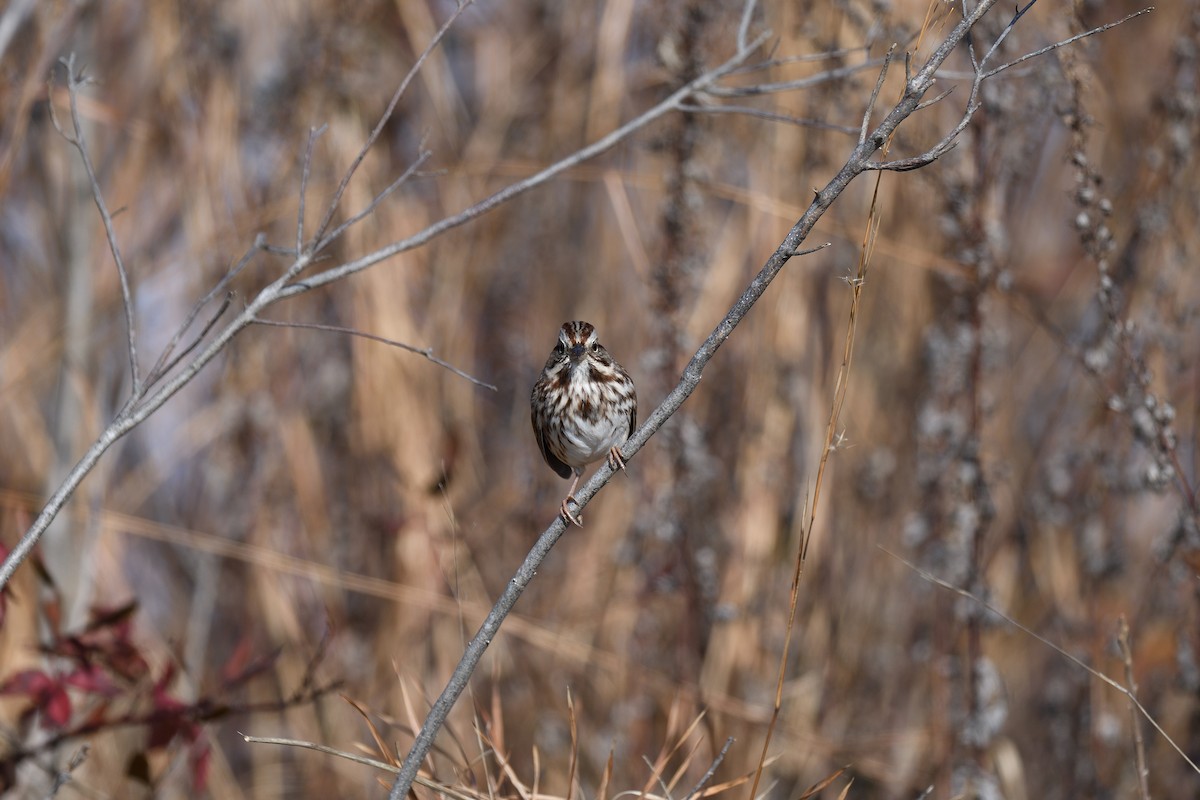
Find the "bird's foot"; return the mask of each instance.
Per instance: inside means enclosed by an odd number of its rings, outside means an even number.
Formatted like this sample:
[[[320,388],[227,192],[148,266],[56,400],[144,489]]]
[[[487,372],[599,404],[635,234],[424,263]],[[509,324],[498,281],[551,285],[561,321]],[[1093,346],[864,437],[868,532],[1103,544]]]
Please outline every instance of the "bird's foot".
[[[617,446],[613,446],[609,452],[608,459],[609,463],[613,470],[617,470],[626,471],[626,463]]]
[[[573,495],[568,495],[563,501],[560,508],[560,513],[563,519],[568,525],[573,524],[581,528],[583,527],[582,516],[577,516],[570,511],[569,504],[576,502]]]

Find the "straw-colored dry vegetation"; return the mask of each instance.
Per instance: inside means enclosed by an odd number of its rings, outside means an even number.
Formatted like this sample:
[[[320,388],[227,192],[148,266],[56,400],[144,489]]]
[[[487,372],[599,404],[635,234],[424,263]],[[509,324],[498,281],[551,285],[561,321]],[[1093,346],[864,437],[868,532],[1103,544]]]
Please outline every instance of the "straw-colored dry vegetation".
[[[707,791],[744,798],[762,754],[783,658],[782,703],[758,793],[789,800],[845,767],[816,797],[1028,798],[1197,797],[1200,777],[1177,750],[1200,756],[1200,626],[1197,441],[1200,416],[1199,1],[1177,0],[1112,30],[1019,66],[985,85],[984,105],[949,155],[919,171],[863,175],[832,206],[807,244],[832,246],[793,261],[713,360],[693,397],[590,505],[553,551],[488,652],[434,751],[433,777],[473,797],[613,798],[621,791],[682,799],[734,737]],[[250,326],[181,393],[105,455],[57,520],[10,586],[0,638],[0,680],[32,668],[53,677],[80,664],[38,648],[85,627],[91,609],[138,605],[113,636],[142,660],[106,699],[73,687],[69,712],[11,684],[2,704],[3,785],[16,797],[43,797],[88,743],[60,797],[382,797],[391,774],[311,749],[245,742],[239,733],[296,738],[384,760],[400,757],[486,611],[556,510],[566,486],[542,462],[529,427],[528,392],[564,319],[588,319],[637,382],[643,418],[675,383],[684,364],[854,145],[878,65],[802,90],[708,100],[820,123],[716,113],[672,114],[598,158],[414,250],[270,309],[270,319],[343,326],[424,348],[497,389],[482,388],[412,353],[374,341],[313,329]],[[1,14],[0,141],[0,539],[10,548],[128,395],[130,371],[119,278],[78,152],[54,128],[72,124],[63,58],[70,52],[95,82],[80,91],[78,113],[128,271],[143,373],[193,306],[263,233],[273,246],[294,248],[301,169],[310,127],[328,126],[313,148],[306,217],[311,230],[405,72],[454,9],[454,2],[10,1]],[[345,195],[336,220],[355,214],[429,148],[428,164],[326,253],[330,266],[404,237],[604,135],[733,52],[742,4],[709,0],[488,0],[468,9],[424,66]],[[961,15],[953,2],[765,1],[751,29],[775,31],[763,59],[835,53],[725,80],[724,86],[783,81],[879,59],[893,41],[918,64]],[[1005,40],[1004,61],[1137,10],[1137,3],[1041,0]],[[845,398],[815,513],[788,651],[789,596],[848,333],[852,278],[874,225]],[[962,111],[971,63],[960,49],[935,88],[956,91],[902,126],[890,157],[917,154],[952,128]],[[162,697],[230,706],[158,747],[147,725],[112,725],[44,747],[57,730],[165,707]],[[915,567],[964,588],[1121,685],[1131,679],[1158,733],[1118,690],[1000,617],[922,577]],[[235,281],[227,319],[292,260],[261,252]],[[1001,6],[975,31],[977,45],[992,41],[1012,15]],[[879,95],[889,109],[903,86],[900,58]],[[172,664],[178,671],[155,700],[154,684]],[[1122,618],[1129,624],[1128,659],[1117,644]],[[207,788],[193,785],[206,746]]]

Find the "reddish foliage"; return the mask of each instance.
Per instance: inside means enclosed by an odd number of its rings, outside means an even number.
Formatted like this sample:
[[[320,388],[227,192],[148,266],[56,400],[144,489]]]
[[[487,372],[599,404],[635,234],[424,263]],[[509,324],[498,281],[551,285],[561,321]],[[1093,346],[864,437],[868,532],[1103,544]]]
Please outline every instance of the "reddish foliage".
[[[0,694],[9,695],[27,695],[31,702],[30,707],[21,713],[23,720],[36,711],[42,712],[41,724],[48,729],[60,729],[66,726],[71,716],[71,701],[65,690],[64,676],[60,675],[51,676],[40,670],[28,669],[12,675],[0,685]]]
[[[11,675],[0,684],[0,695],[26,696],[30,704],[22,713],[23,721],[40,712],[41,726],[59,732],[61,739],[90,734],[108,727],[133,724],[145,724],[149,733],[147,750],[162,749],[179,737],[192,744],[190,760],[195,788],[200,789],[206,784],[209,749],[197,719],[215,707],[210,701],[202,700],[194,705],[184,703],[170,693],[169,688],[177,673],[175,665],[169,663],[149,689],[150,711],[141,713],[131,712],[110,716],[108,699],[143,691],[144,679],[150,672],[148,662],[133,639],[133,615],[137,607],[135,602],[114,609],[94,608],[83,631],[72,634],[56,634],[41,648],[44,653],[59,657],[63,666],[55,670],[28,669]],[[99,700],[77,719],[68,688]],[[131,761],[130,775],[140,775],[138,765],[149,764],[145,757]],[[24,755],[16,754],[6,759],[0,767],[13,766]]]

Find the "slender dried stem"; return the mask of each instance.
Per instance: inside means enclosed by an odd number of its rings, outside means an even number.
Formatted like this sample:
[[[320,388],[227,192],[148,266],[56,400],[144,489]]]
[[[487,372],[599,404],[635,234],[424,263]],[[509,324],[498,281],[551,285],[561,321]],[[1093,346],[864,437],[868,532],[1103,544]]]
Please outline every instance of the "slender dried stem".
[[[75,56],[72,52],[68,57],[59,60],[67,70],[67,84],[73,135],[65,134],[57,119],[52,117],[55,127],[78,151],[92,190],[93,198],[102,221],[110,251],[114,259],[118,272],[126,324],[126,335],[133,399],[139,397],[143,390],[137,357],[135,318],[128,274],[115,233],[112,217],[105,202],[87,146],[86,138],[78,109],[78,89],[87,82],[82,73],[75,70]]]
[[[692,394],[702,378],[704,368],[800,247],[818,220],[855,177],[871,168],[870,159],[890,138],[901,123],[917,110],[937,71],[970,30],[995,4],[996,0],[981,0],[970,15],[960,21],[928,58],[918,72],[908,80],[902,97],[873,131],[858,144],[837,174],[815,196],[809,207],[743,293],[692,357],[676,386],[621,448],[622,461],[630,460]],[[557,517],[538,539],[473,638],[423,724],[389,794],[389,800],[400,800],[407,794],[419,766],[494,636],[551,549],[567,528],[563,518]],[[730,62],[685,86],[665,102],[674,108],[692,93],[706,89],[713,94],[722,94],[708,86],[719,77],[730,72],[750,54],[739,52]],[[614,474],[611,464],[604,462],[583,487],[574,493],[579,513]],[[346,265],[316,277],[344,270],[353,265]]]
[[[409,86],[433,51],[437,48],[449,30],[474,0],[459,0],[456,10],[450,15],[427,45],[398,86],[386,108],[352,163],[343,176],[337,188],[324,216],[315,233],[314,240],[321,241],[327,238],[325,234],[331,224],[343,196],[350,182],[370,150],[375,144]]]
[[[985,600],[976,596],[970,592],[941,579],[926,571],[892,551],[880,546],[881,550],[907,567],[928,582],[959,595],[976,603],[1006,622],[1054,651],[1098,680],[1124,695],[1137,713],[1151,725],[1177,754],[1189,765],[1194,772],[1200,775],[1200,768],[1161,726],[1141,703],[1131,689],[1089,665],[1076,656],[1030,629]]]
[[[243,309],[205,344],[206,330],[186,351],[199,350],[186,364],[165,354],[158,360],[164,366],[154,372],[155,384],[130,399],[73,466],[0,566],[0,589],[7,585],[18,567],[27,558],[69,498],[110,447],[152,415],[185,386],[268,307],[283,300],[350,276],[397,254],[419,246],[452,229],[476,219],[517,196],[542,185],[571,168],[602,153],[668,113],[743,65],[771,34],[764,32],[742,51],[717,68],[702,75],[633,120],[590,145],[526,179],[517,182],[452,216],[444,219],[403,240],[384,247],[354,261],[326,270],[299,283],[293,280],[316,260],[316,252],[281,251],[266,244],[260,235],[253,249],[192,311],[191,318],[226,287],[233,276],[248,264],[256,251],[276,252],[295,257],[287,271],[258,292]],[[413,75],[411,70],[405,77],[376,128],[381,129]],[[181,338],[186,324],[167,347],[172,350]],[[167,373],[178,364],[182,368],[168,379]],[[455,14],[456,19],[468,3],[462,2]],[[314,238],[322,238],[324,225]],[[93,190],[99,192],[93,175]]]
[[[296,253],[302,252],[305,246],[304,227],[307,187],[310,175],[313,150],[315,142],[327,129],[326,124],[318,128],[310,128],[302,165],[297,220],[296,245]]]
[[[497,387],[476,378],[441,359],[433,355],[432,348],[420,348],[401,342],[354,329],[317,323],[280,321],[263,319],[254,319],[254,324],[277,327],[310,329],[338,333],[360,337],[409,351],[422,356],[431,362],[446,369],[478,386],[498,392]]]
[[[722,748],[706,772],[692,789],[684,796],[683,800],[693,800],[705,787],[712,780],[725,757],[736,740],[732,737],[728,737],[725,742]]]
[[[1148,779],[1149,775],[1146,759],[1144,742],[1136,707],[1130,702],[1131,726],[1134,734],[1135,758],[1141,800],[1150,800]],[[1130,697],[1136,701],[1137,687],[1134,674],[1132,647],[1129,626],[1123,614],[1118,621],[1118,642],[1125,668],[1126,683]]]

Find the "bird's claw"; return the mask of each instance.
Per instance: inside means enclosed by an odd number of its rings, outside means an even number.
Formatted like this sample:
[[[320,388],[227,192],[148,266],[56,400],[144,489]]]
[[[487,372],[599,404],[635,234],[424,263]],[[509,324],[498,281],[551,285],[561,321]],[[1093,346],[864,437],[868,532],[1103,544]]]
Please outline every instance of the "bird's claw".
[[[573,495],[568,495],[563,501],[560,508],[560,513],[565,522],[569,525],[573,524],[581,528],[583,528],[582,517],[574,515],[570,510],[568,504],[576,502]]]

